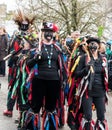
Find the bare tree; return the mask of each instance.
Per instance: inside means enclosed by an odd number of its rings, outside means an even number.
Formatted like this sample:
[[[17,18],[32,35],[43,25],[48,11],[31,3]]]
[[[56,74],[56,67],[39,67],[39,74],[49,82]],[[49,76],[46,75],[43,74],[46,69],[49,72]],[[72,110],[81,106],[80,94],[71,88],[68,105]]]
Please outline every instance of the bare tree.
[[[107,16],[111,11],[109,8],[105,8],[105,0],[101,2],[100,0],[100,2],[97,0],[68,0],[48,0],[50,1],[44,0],[17,0],[20,4],[21,2],[21,6],[24,6],[24,9],[32,13],[37,15],[37,23],[39,23],[42,19],[46,19],[48,22],[49,20],[57,23],[60,28],[60,34],[63,35],[69,34],[73,31],[78,30],[83,34],[90,33],[97,33],[99,26],[101,26],[105,27]],[[27,3],[29,4],[24,4]],[[105,29],[107,29],[106,27]]]

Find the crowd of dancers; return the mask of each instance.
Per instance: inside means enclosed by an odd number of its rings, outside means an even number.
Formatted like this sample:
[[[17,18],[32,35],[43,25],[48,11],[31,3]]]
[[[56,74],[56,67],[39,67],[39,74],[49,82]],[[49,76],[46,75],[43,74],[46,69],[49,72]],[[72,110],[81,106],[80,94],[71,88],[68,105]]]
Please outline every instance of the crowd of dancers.
[[[3,61],[8,60],[8,87],[9,89],[7,99],[7,109],[3,113],[4,116],[13,117],[13,110],[15,103],[18,111],[18,125],[17,130],[56,130],[61,129],[67,122],[67,124],[71,130],[108,130],[107,121],[105,115],[106,109],[105,105],[108,101],[107,96],[107,92],[112,89],[110,80],[107,79],[112,78],[111,69],[111,44],[109,41],[108,43],[101,41],[98,37],[90,35],[86,35],[82,37],[79,31],[76,31],[69,35],[65,38],[60,38],[56,35],[59,29],[55,23],[43,21],[40,26],[40,30],[38,32],[34,25],[35,17],[30,18],[23,13],[19,9],[14,18],[15,24],[19,25],[18,26],[18,31],[14,32],[8,46],[8,55],[3,58],[2,57]],[[95,109],[97,119],[95,122],[92,117],[92,113]],[[65,107],[66,103],[68,108],[67,113],[67,119],[65,119]],[[109,83],[109,89],[107,88]]]

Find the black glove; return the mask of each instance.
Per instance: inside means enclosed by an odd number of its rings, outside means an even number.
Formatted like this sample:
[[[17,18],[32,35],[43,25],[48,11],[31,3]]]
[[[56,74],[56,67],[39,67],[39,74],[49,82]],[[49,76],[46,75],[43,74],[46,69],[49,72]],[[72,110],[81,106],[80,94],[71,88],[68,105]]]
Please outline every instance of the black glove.
[[[43,52],[39,51],[35,54],[34,59],[36,61],[37,61],[41,59],[42,53]]]

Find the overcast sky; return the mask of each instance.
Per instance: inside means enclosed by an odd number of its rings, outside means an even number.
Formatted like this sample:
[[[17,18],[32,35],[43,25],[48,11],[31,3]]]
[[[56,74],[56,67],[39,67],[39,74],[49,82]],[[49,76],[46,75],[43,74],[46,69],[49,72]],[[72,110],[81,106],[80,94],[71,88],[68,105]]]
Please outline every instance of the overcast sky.
[[[5,4],[7,5],[7,9],[10,10],[15,9],[16,8],[16,4],[15,1],[17,0],[0,0],[0,4],[6,3]]]

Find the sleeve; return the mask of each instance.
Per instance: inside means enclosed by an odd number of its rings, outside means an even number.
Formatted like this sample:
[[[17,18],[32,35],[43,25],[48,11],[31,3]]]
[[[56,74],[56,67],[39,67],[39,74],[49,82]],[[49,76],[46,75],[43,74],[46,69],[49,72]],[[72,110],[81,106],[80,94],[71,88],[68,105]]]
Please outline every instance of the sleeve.
[[[14,65],[16,65],[16,63],[19,57],[17,56],[11,56],[9,60],[8,61],[8,66],[11,67]]]
[[[86,56],[85,55],[81,57],[79,63],[76,68],[75,72],[74,73],[75,78],[81,78],[86,75],[87,75],[87,74],[89,70],[89,69],[86,65]]]
[[[63,77],[63,81],[66,81],[68,77],[67,67],[65,63],[61,52],[62,65],[62,71]]]
[[[37,59],[36,61],[34,57],[35,53],[31,51],[28,58],[27,57],[26,63],[31,70],[32,66],[33,68],[34,66],[37,62]]]

